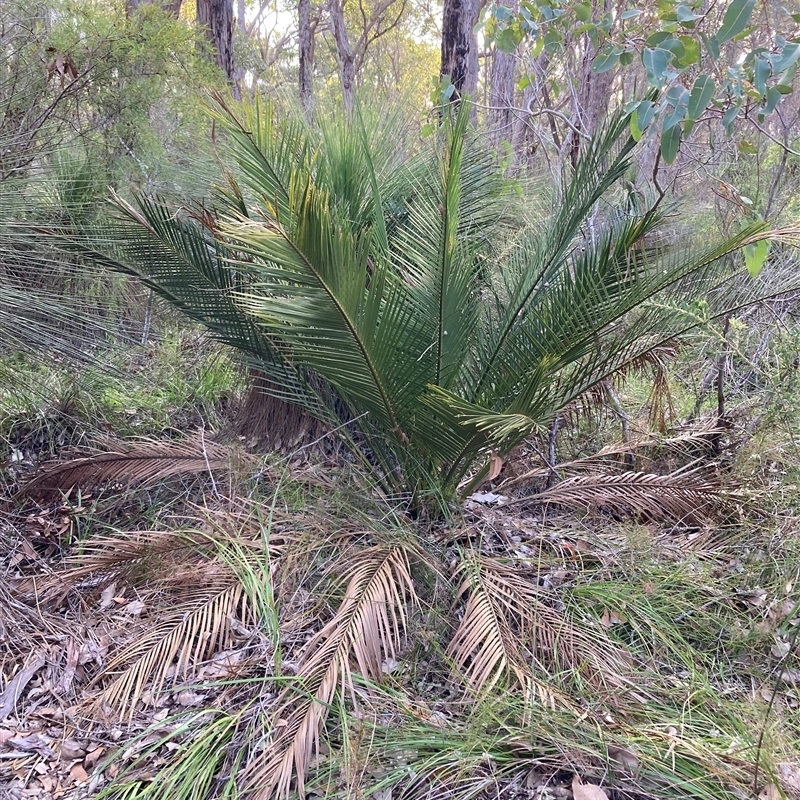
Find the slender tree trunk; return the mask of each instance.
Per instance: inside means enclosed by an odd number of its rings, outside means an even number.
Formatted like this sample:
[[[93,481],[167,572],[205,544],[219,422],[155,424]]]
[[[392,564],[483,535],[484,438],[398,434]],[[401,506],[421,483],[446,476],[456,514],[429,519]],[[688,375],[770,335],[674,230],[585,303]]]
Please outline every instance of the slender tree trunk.
[[[314,32],[312,28],[310,15],[311,7],[311,0],[299,0],[298,12],[299,64],[299,93],[302,110],[307,120],[311,119],[313,112],[313,98],[312,75],[314,56]]]
[[[507,53],[495,47],[492,53],[491,75],[489,81],[489,105],[491,109],[489,116],[489,123],[492,130],[492,136],[496,143],[504,140],[509,141],[513,140],[514,118],[511,108],[515,105],[517,59],[515,53]],[[512,0],[510,7],[515,14],[519,9],[519,0]]]
[[[233,83],[234,74],[233,57],[233,0],[197,0],[197,23],[204,31],[213,49],[215,62],[223,70],[229,81]]]
[[[166,0],[158,4],[170,15],[177,20],[182,4],[182,0]],[[157,0],[125,0],[125,6],[126,14],[130,15],[136,11],[140,6],[154,3]]]
[[[492,65],[490,83],[489,105],[491,110],[489,115],[490,125],[495,142],[512,139],[514,118],[512,108],[515,104],[516,82],[516,59],[514,54],[506,53],[495,48],[492,55]]]
[[[330,0],[329,9],[336,49],[336,56],[339,69],[341,86],[345,109],[348,116],[352,113],[354,101],[356,71],[355,66],[355,57],[350,45],[345,24],[343,3],[339,0]]]
[[[455,89],[452,99],[456,100],[466,94],[474,96],[477,89],[478,71],[478,57],[476,37],[473,32],[483,0],[444,0],[442,29],[440,77],[448,76]]]
[[[600,128],[607,115],[615,71],[610,71],[599,74],[592,69],[592,63],[597,51],[585,33],[583,37],[585,46],[579,67],[572,121],[574,128],[569,129],[565,135],[562,156],[568,155],[573,164],[577,163],[582,138],[594,135]],[[595,12],[607,12],[611,10],[611,0],[601,0],[595,4]]]
[[[547,108],[551,105],[549,93],[547,89],[547,72],[549,68],[549,55],[543,51],[534,61],[531,67],[531,83],[523,90],[520,106],[527,111],[518,113],[514,120],[512,144],[516,162],[521,165],[529,163],[537,144],[532,126],[533,117],[528,111],[539,98],[543,107]],[[553,118],[549,117],[552,134],[556,148],[560,148],[561,142]]]

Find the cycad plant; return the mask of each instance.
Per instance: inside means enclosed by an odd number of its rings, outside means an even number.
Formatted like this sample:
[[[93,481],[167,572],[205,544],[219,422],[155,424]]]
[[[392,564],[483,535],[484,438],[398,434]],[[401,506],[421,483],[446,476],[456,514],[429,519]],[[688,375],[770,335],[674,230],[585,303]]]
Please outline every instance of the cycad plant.
[[[401,158],[387,131],[360,118],[311,128],[295,120],[280,121],[264,106],[234,109],[220,100],[217,115],[238,170],[206,206],[173,208],[157,199],[116,200],[122,218],[94,248],[111,267],[133,274],[243,355],[267,377],[266,392],[341,431],[387,493],[408,498],[413,508],[445,504],[478,483],[521,440],[548,425],[559,411],[615,372],[642,361],[665,342],[738,307],[792,288],[798,282],[792,271],[776,265],[752,280],[731,254],[749,243],[790,234],[751,227],[726,240],[699,245],[668,233],[675,225],[659,207],[647,207],[617,186],[630,166],[635,143],[627,134],[627,117],[616,113],[566,177],[548,221],[511,223],[512,185],[472,136],[466,106],[444,123],[438,139],[415,155]]]

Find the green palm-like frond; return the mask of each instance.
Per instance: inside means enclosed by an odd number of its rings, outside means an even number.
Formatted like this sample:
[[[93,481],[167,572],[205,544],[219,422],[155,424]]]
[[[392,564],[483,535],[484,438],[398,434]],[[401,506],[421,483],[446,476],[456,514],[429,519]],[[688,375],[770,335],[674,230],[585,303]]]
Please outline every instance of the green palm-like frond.
[[[630,163],[633,147],[624,114],[615,114],[565,179],[550,220],[509,226],[509,185],[469,134],[467,104],[448,122],[432,149],[398,158],[386,129],[357,114],[352,121],[332,120],[313,128],[300,119],[277,122],[273,112],[257,105],[234,110],[223,103],[217,113],[239,172],[215,196],[215,208],[205,211],[170,210],[157,201],[117,202],[128,221],[96,249],[111,253],[117,268],[140,276],[165,298],[257,363],[269,380],[267,390],[328,424],[354,431],[350,443],[374,469],[379,484],[393,492],[409,493],[417,506],[432,494],[447,501],[467,475],[479,481],[493,452],[504,455],[523,438],[549,424],[562,409],[615,372],[630,368],[671,340],[741,306],[797,287],[800,277],[779,263],[752,281],[731,254],[759,238],[796,237],[796,231],[770,232],[757,225],[719,243],[669,241],[669,219],[658,209],[640,211],[635,203],[611,195]]]

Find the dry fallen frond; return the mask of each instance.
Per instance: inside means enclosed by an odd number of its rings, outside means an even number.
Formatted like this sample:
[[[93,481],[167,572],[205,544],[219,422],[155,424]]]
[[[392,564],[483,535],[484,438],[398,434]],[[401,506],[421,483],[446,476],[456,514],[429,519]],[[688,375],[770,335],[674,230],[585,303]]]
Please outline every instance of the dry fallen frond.
[[[608,684],[620,686],[630,657],[598,631],[579,630],[564,613],[554,607],[534,577],[483,555],[470,554],[459,568],[464,577],[457,593],[458,598],[468,596],[462,619],[448,649],[448,654],[473,691],[486,694],[502,679],[516,683],[528,698],[537,698],[543,705],[571,707],[565,695],[558,693],[551,675],[579,674],[598,689]]]
[[[719,484],[703,478],[692,472],[662,475],[632,472],[612,475],[604,474],[573,477],[539,493],[510,501],[506,504],[551,504],[573,508],[585,508],[601,510],[618,517],[636,516],[654,520],[669,520],[692,524],[713,515],[733,494],[729,491],[724,491]]]
[[[148,685],[153,698],[159,693],[167,680],[171,679],[173,685],[193,673],[201,662],[211,657],[215,652],[228,649],[233,645],[233,632],[234,620],[244,624],[252,624],[249,605],[243,587],[230,576],[225,574],[214,575],[204,574],[203,588],[184,594],[171,611],[157,611],[149,627],[134,641],[115,654],[95,682],[110,674],[119,674],[102,694],[102,700],[123,715],[128,711],[132,717],[137,702]]]
[[[159,574],[169,562],[165,557],[181,553],[185,557],[187,551],[197,547],[197,542],[184,530],[149,530],[145,531],[127,531],[115,534],[96,534],[82,544],[80,551],[67,557],[65,561],[66,569],[57,572],[54,577],[63,585],[70,586],[88,576],[112,578],[125,577],[130,581],[137,577],[148,577]]]
[[[568,470],[596,469],[605,461],[612,461],[621,456],[635,455],[637,459],[647,460],[647,450],[672,453],[682,458],[693,458],[700,452],[710,451],[715,437],[723,433],[725,429],[717,427],[714,420],[708,420],[705,424],[675,436],[667,437],[648,435],[632,438],[626,442],[618,442],[604,447],[586,456],[550,466],[541,466],[503,481],[494,487],[494,491],[503,492],[511,487],[528,481],[546,478],[555,472],[559,474]]]
[[[344,597],[335,615],[308,643],[298,671],[299,687],[288,686],[281,695],[264,748],[245,772],[245,792],[258,800],[289,796],[294,775],[298,796],[304,797],[304,778],[337,688],[355,699],[355,689],[350,660],[353,656],[360,672],[367,680],[381,680],[383,658],[396,655],[407,624],[406,607],[416,599],[405,548],[376,546],[361,553],[348,565],[349,580]]]
[[[222,444],[199,439],[178,442],[138,442],[134,444],[122,444],[114,451],[97,451],[48,467],[21,488],[19,495],[36,496],[68,491],[77,485],[85,489],[104,484],[144,484],[153,483],[172,476],[205,472],[230,466],[231,450]]]

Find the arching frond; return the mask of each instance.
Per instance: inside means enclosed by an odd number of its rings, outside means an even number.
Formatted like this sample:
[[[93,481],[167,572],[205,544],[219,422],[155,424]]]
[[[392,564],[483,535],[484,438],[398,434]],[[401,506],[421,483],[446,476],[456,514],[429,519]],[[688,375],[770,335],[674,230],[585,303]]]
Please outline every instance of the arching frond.
[[[299,795],[304,797],[304,778],[312,755],[318,745],[320,732],[337,691],[355,698],[351,657],[364,678],[375,681],[381,680],[383,659],[397,654],[407,624],[406,607],[417,599],[410,576],[407,552],[401,546],[389,548],[379,546],[362,552],[349,567],[349,579],[344,597],[335,615],[307,644],[305,657],[299,667],[296,687],[291,685],[282,693],[277,709],[272,716],[261,753],[248,765],[244,775],[244,790],[259,800],[288,796],[295,776]]]
[[[573,625],[566,613],[556,609],[554,600],[539,587],[535,577],[481,555],[469,554],[459,569],[464,577],[457,593],[458,598],[467,597],[462,618],[448,648],[448,654],[474,691],[481,694],[489,691],[499,682],[511,682],[521,689],[525,697],[549,706],[570,706],[565,694],[558,689],[564,675],[579,673],[597,688],[625,684],[627,656],[621,649],[599,634]]]

